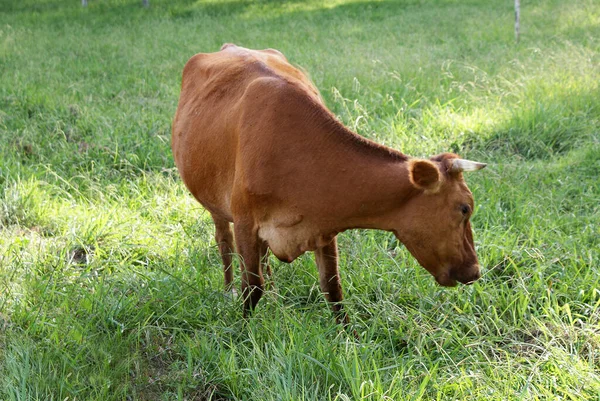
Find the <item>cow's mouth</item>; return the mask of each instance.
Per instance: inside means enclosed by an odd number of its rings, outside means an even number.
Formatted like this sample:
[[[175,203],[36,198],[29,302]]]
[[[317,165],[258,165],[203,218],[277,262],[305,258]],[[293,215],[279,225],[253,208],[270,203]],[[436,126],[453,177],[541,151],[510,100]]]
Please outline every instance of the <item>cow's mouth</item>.
[[[439,285],[446,287],[453,287],[457,285],[457,281],[449,276],[447,273],[443,273],[435,277],[435,279]]]
[[[434,277],[438,284],[445,287],[454,287],[459,282],[465,285],[470,285],[477,281],[481,276],[480,271],[478,266],[474,273],[466,275],[462,274],[456,274],[452,272],[452,270],[448,273],[442,273]]]
[[[451,274],[452,278],[457,281],[465,285],[470,285],[477,281],[481,276],[480,269],[478,265],[477,264],[474,268],[470,269],[468,274],[452,274],[452,271]]]

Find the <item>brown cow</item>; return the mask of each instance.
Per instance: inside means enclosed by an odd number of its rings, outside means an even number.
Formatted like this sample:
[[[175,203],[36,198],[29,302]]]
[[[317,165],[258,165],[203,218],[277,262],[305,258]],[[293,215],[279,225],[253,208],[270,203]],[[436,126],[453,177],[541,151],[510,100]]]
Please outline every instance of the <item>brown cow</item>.
[[[321,289],[337,313],[338,321],[348,322],[341,309],[342,293],[338,268],[337,233],[354,228],[379,229],[393,232],[422,266],[432,274],[441,286],[455,286],[457,281],[468,284],[480,278],[480,269],[474,248],[469,219],[473,210],[473,198],[463,179],[462,172],[482,169],[485,164],[464,160],[453,154],[445,153],[426,160],[412,158],[359,136],[343,126],[325,106],[315,86],[279,52],[271,49],[256,51],[226,43],[219,52],[195,55],[187,63],[183,72],[181,94],[172,129],[172,147],[174,158],[182,179],[193,195],[211,214],[216,227],[216,239],[224,264],[225,286],[230,290],[233,276],[231,255],[234,251],[234,238],[241,261],[244,314],[255,307],[263,292],[263,267],[270,273],[267,261],[268,249],[281,261],[291,262],[306,251],[314,251],[319,272]]]

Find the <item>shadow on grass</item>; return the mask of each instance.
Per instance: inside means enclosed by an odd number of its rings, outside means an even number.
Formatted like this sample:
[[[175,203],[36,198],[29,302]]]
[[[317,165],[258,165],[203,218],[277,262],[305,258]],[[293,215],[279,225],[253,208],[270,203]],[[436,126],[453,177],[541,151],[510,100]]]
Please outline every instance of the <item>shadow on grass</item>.
[[[146,19],[152,16],[156,18],[169,18],[185,20],[221,18],[225,17],[267,20],[278,20],[289,21],[297,18],[312,19],[316,22],[330,22],[331,18],[356,19],[358,23],[362,21],[377,21],[398,15],[410,7],[445,9],[456,6],[456,2],[443,0],[389,0],[353,2],[329,7],[326,1],[317,2],[302,0],[199,0],[150,0],[150,8],[143,7],[140,0],[89,0],[87,7],[82,7],[79,0],[67,3],[56,0],[37,1],[33,0],[6,0],[0,7],[0,13],[37,23],[55,24],[62,27],[67,20],[71,24],[81,23],[90,26],[104,27],[130,24],[132,20]],[[461,6],[473,7],[484,6],[489,9],[490,5],[473,1]]]
[[[0,13],[17,13],[21,12],[26,13],[38,13],[56,11],[65,8],[65,1],[55,0],[8,0],[0,2]]]

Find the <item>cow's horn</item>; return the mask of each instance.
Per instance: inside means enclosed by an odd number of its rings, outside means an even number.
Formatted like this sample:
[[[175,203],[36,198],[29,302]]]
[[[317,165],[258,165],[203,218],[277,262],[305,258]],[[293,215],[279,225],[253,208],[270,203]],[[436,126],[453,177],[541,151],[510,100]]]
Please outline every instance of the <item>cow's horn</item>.
[[[458,159],[453,159],[452,164],[449,171],[454,173],[463,172],[476,171],[484,168],[488,164],[468,160],[464,159],[460,159],[456,158]]]

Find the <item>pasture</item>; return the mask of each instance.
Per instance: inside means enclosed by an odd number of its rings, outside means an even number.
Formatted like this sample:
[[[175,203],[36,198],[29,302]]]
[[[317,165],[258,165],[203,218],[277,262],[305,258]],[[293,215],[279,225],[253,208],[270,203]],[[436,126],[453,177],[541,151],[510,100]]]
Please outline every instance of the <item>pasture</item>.
[[[2,0],[0,10],[0,400],[599,400],[600,379],[600,6],[596,0],[534,0],[522,2],[521,40],[515,42],[513,1],[472,0],[151,0],[149,9],[136,0],[91,0],[85,9],[79,1],[42,0]],[[170,149],[170,130],[184,64],[194,53],[217,51],[225,41],[252,48],[277,48],[310,75],[330,108],[350,129],[415,157],[449,151],[489,164],[485,170],[465,177],[477,202],[472,222],[484,277],[474,285],[442,289],[389,232],[351,231],[339,235],[341,272],[347,309],[359,340],[337,326],[319,288],[314,258],[309,253],[290,265],[271,259],[276,287],[264,296],[251,319],[243,321],[241,300],[224,297],[221,263],[209,214],[187,193],[174,167]]]

